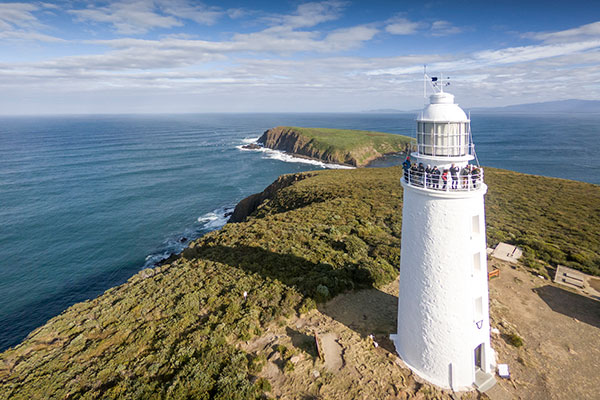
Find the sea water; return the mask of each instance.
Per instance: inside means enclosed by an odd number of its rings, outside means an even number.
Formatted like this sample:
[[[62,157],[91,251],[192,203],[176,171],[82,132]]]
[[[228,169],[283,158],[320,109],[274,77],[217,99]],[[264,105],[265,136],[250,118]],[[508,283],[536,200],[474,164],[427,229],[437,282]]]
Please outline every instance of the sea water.
[[[415,114],[216,114],[209,115],[0,117],[0,351],[16,344],[32,330],[76,302],[95,297],[111,287],[125,282],[131,275],[182,249],[192,240],[223,225],[236,203],[250,194],[261,191],[281,174],[326,168],[339,168],[315,161],[298,159],[276,151],[248,151],[241,148],[242,144],[254,141],[267,129],[278,125],[358,129],[414,135]],[[600,163],[596,154],[600,149],[599,118],[562,116],[498,116],[472,115],[472,129],[479,161],[483,165],[600,184]],[[383,166],[397,163],[401,158],[393,157],[377,164]]]

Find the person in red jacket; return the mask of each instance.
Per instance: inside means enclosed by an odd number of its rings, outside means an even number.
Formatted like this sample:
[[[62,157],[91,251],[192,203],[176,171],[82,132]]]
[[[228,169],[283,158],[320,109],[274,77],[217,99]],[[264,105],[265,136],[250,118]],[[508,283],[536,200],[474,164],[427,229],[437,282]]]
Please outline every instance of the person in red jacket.
[[[448,176],[448,169],[444,169],[442,175],[441,174],[442,182],[442,189],[446,189],[447,188]]]

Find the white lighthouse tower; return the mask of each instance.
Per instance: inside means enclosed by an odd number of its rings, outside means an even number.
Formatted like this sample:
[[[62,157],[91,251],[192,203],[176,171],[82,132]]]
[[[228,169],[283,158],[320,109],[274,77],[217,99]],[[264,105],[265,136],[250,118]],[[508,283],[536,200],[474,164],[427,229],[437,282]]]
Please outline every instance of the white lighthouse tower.
[[[417,120],[417,151],[412,154],[412,161],[432,169],[436,165],[442,175],[453,166],[460,170],[454,177],[451,171],[447,171],[446,181],[439,175],[414,168],[405,172],[402,181],[404,193],[397,335],[391,335],[399,356],[417,375],[438,386],[455,390],[469,390],[476,387],[483,391],[495,384],[492,372],[495,367],[495,356],[490,344],[489,305],[484,207],[484,198],[487,188],[483,181],[483,170],[476,165],[468,165],[476,158],[470,132],[470,121],[465,113],[454,101],[454,96],[443,91],[444,83],[432,77],[434,93]]]

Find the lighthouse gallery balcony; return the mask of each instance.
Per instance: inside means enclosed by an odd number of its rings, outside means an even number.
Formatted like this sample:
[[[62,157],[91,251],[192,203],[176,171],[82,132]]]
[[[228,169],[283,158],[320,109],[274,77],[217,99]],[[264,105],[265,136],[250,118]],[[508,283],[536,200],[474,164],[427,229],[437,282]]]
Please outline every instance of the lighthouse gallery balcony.
[[[447,174],[447,180],[443,180],[441,175],[434,175],[424,172],[410,170],[404,171],[404,175],[402,179],[402,182],[410,186],[438,191],[453,192],[467,192],[480,190],[483,186],[483,169],[478,167],[478,172],[474,174],[460,175],[453,179],[451,174]]]

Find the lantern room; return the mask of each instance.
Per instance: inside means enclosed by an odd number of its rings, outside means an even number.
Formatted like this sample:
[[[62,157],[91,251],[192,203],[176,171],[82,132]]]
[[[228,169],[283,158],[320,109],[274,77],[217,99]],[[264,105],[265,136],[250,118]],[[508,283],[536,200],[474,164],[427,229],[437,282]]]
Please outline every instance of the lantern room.
[[[454,97],[451,93],[439,92],[430,96],[430,104],[427,105],[417,120],[417,135],[418,157],[439,157],[443,158],[452,157],[457,157],[471,159],[473,145],[472,144],[470,128],[470,121],[465,113],[458,105],[454,103]]]

